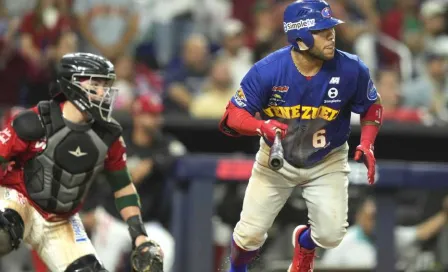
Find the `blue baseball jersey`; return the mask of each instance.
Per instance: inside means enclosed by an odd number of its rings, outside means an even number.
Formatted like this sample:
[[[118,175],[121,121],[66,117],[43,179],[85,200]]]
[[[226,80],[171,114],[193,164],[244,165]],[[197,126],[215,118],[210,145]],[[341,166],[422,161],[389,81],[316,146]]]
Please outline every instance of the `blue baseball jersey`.
[[[310,167],[324,158],[329,152],[345,143],[349,137],[351,111],[362,115],[377,99],[377,92],[374,84],[369,74],[369,70],[359,57],[339,50],[335,50],[335,57],[331,60],[324,62],[322,68],[315,76],[308,78],[300,74],[293,61],[290,45],[274,52],[258,62],[252,67],[243,79],[240,87],[230,101],[236,106],[246,110],[253,115],[258,112],[264,120],[275,119],[290,125],[283,143],[285,160],[297,167]]]

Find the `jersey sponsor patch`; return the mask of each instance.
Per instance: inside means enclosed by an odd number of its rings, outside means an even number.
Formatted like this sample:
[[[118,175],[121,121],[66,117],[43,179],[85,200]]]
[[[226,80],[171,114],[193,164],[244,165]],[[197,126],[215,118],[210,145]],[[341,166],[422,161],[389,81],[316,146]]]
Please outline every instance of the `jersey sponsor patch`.
[[[377,90],[371,78],[368,83],[367,92],[367,98],[372,101],[378,100],[377,99]]]
[[[272,86],[272,91],[275,92],[285,93],[289,90],[289,86],[274,86],[273,88]]]
[[[247,100],[245,95],[243,89],[240,87],[237,91],[234,96],[235,102],[236,102],[238,106],[243,107],[247,106],[246,105]]]
[[[88,237],[83,225],[82,224],[81,220],[78,215],[77,215],[70,217],[69,221],[72,227],[74,236],[75,242],[83,242],[88,240]]]

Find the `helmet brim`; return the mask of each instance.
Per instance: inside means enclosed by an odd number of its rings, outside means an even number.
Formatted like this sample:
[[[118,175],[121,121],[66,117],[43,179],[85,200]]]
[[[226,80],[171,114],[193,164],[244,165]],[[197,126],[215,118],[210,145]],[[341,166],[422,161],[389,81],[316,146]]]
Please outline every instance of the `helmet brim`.
[[[323,30],[332,28],[340,24],[344,23],[344,21],[334,18],[328,18],[321,21],[314,26],[309,28],[308,29],[312,31]]]

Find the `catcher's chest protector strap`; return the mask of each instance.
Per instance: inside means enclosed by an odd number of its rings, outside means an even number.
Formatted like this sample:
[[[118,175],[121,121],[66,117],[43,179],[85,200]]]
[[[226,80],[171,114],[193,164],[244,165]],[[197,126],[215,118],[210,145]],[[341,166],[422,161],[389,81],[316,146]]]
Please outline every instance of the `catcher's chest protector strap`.
[[[56,132],[65,126],[65,124],[62,118],[62,112],[60,106],[57,102],[53,101],[43,101],[38,104],[38,108],[41,118],[42,123],[44,126],[46,133],[46,137],[48,138]]]
[[[43,101],[38,104],[38,107],[41,118],[42,123],[45,129],[47,138],[48,138],[56,132],[65,126],[65,123],[62,116],[62,112],[59,103],[55,101],[51,100],[52,101]],[[101,122],[103,123],[94,122],[92,126],[93,131],[102,139],[105,144],[109,147],[121,136],[122,130],[121,126],[115,121],[109,123]]]

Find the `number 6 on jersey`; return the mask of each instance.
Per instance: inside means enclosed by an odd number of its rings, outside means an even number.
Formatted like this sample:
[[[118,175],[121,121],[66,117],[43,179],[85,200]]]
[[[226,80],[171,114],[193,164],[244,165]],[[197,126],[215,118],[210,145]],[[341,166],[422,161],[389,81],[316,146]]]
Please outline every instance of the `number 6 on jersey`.
[[[312,138],[313,143],[313,147],[316,148],[322,148],[326,146],[326,136],[325,138],[326,130],[324,129],[320,129],[322,130],[319,130],[313,134],[313,140]]]

